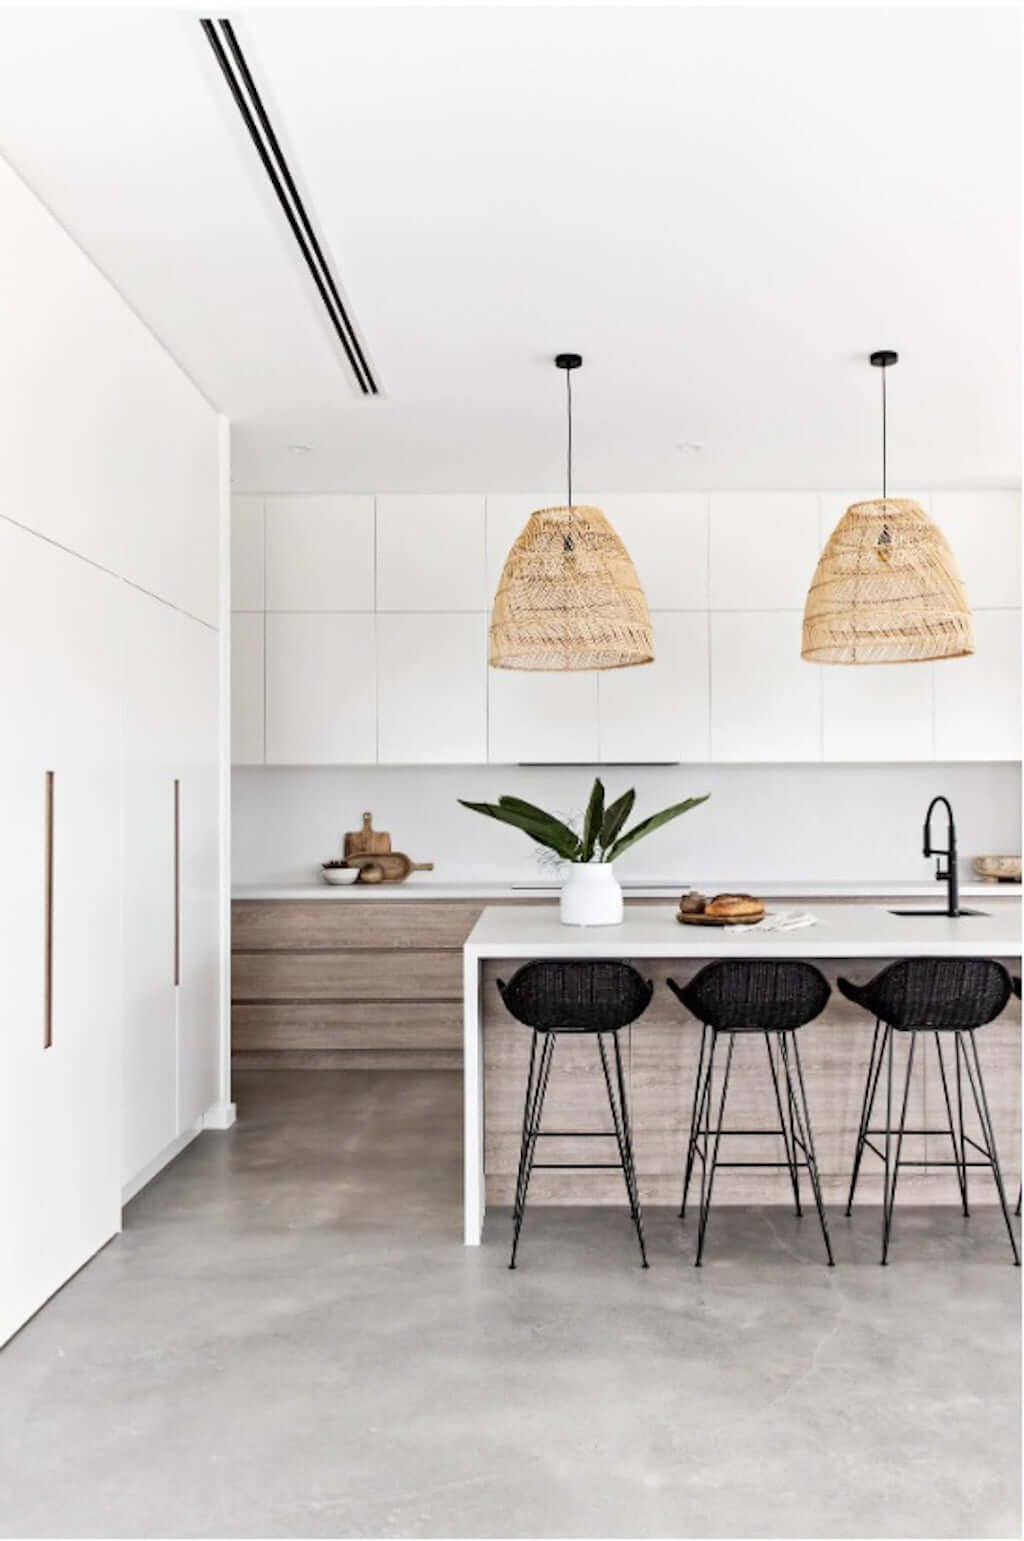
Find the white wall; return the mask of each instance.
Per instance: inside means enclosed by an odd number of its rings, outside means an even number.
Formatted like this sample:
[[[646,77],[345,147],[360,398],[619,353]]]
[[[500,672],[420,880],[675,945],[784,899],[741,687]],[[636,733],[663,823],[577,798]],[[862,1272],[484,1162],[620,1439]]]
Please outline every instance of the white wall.
[[[711,800],[634,848],[621,861],[623,876],[751,884],[767,880],[926,881],[934,867],[920,855],[921,826],[928,800],[939,791],[951,798],[957,819],[965,879],[971,855],[1020,851],[1020,773],[1018,765],[930,764],[922,765],[692,765],[681,767],[600,768],[610,794],[635,785],[640,815],[690,795],[711,792]],[[320,861],[337,855],[343,831],[358,828],[362,811],[372,809],[376,826],[391,832],[394,846],[417,860],[434,860],[438,880],[530,880],[539,874],[534,848],[526,837],[458,807],[457,799],[494,800],[501,792],[519,795],[566,814],[579,811],[595,772],[584,767],[236,768],[233,773],[233,878],[236,883],[309,880]]]

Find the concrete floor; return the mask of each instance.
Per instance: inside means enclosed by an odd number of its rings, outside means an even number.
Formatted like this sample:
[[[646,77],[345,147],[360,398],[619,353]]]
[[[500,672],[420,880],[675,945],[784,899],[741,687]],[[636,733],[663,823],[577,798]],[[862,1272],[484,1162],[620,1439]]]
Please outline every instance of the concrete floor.
[[[964,1223],[955,1209],[898,1211],[893,1265],[878,1268],[878,1209],[832,1224],[839,1267],[824,1269],[815,1225],[780,1210],[716,1210],[705,1269],[690,1268],[691,1240],[666,1209],[648,1214],[652,1270],[641,1273],[624,1212],[537,1210],[528,1215],[519,1271],[507,1272],[508,1211],[491,1214],[483,1249],[460,1246],[461,1077],[447,1072],[249,1072],[236,1078],[240,1123],[229,1134],[206,1134],[129,1206],[125,1231],[23,1330],[0,1357],[0,1531],[4,1536],[1003,1537],[1020,1535],[1020,1279],[992,1208]]]

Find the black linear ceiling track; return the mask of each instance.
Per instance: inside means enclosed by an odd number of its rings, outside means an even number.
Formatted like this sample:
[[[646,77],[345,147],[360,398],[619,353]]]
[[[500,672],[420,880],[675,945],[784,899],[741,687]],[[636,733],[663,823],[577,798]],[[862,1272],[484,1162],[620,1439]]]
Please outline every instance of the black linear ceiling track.
[[[271,183],[360,389],[365,396],[378,395],[379,391],[330,269],[230,21],[201,18],[200,23]]]

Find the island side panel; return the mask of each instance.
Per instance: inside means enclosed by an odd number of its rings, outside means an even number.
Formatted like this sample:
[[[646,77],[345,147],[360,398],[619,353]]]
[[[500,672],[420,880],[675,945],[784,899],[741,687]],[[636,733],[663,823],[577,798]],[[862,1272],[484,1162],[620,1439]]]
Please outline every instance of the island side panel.
[[[703,965],[698,961],[640,960],[635,966],[656,984],[654,998],[643,1018],[622,1034],[642,1200],[649,1204],[678,1204],[701,1030],[667,989],[667,976],[684,983]],[[835,990],[838,973],[864,981],[891,959],[870,960],[820,963],[834,993],[822,1018],[800,1030],[799,1041],[823,1183],[829,1204],[845,1203],[874,1023]],[[494,980],[512,973],[516,963],[486,963],[483,972],[486,1191],[489,1204],[510,1204],[514,1188],[530,1033],[505,1013]],[[978,1044],[1008,1189],[1020,1179],[1020,1003],[1014,998],[999,1021],[979,1031]],[[609,1127],[597,1046],[592,1040],[561,1040],[555,1062],[544,1123],[552,1129]],[[737,1041],[727,1107],[727,1127],[768,1127],[776,1120],[774,1097],[763,1037]],[[531,1188],[530,1203],[622,1203],[623,1192],[620,1172],[536,1172]],[[918,1038],[907,1126],[943,1128],[945,1111],[933,1038]],[[716,1203],[792,1203],[788,1174],[763,1170],[722,1172],[716,1186]],[[904,1198],[927,1203],[956,1203],[956,1183],[951,1168],[900,1171]],[[781,1159],[781,1141],[745,1136],[728,1142],[727,1159]],[[597,1160],[595,1141],[547,1140],[542,1160]],[[903,1155],[912,1160],[951,1160],[948,1138],[906,1137]],[[857,1202],[879,1202],[881,1189],[880,1163],[866,1156]],[[971,1173],[972,1202],[995,1203],[992,1179],[981,1170]],[[895,1050],[894,1103],[901,1097],[909,1036],[900,1034]],[[968,1132],[979,1134],[966,1084]],[[806,1174],[800,1174],[805,1208],[810,1198]],[[947,1074],[952,1066],[951,1043],[946,1048]],[[885,1109],[878,1101],[875,1122]]]

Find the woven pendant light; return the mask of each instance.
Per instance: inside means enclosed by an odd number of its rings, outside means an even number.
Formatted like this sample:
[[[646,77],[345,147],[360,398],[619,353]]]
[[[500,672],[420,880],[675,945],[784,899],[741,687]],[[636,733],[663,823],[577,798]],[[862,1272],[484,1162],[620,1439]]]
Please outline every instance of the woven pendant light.
[[[554,363],[566,372],[568,415],[568,505],[535,511],[507,555],[494,602],[489,633],[489,662],[494,668],[549,671],[600,670],[633,666],[654,661],[653,631],[646,600],[627,550],[601,510],[572,502],[572,437],[571,372],[583,363],[578,354],[559,354]]]
[[[853,504],[836,526],[819,560],[805,603],[801,653],[805,660],[827,664],[875,664],[917,662],[967,656],[975,652],[969,604],[953,553],[944,536],[921,506],[912,500],[887,498],[885,369],[899,360],[896,352],[885,350],[871,354],[871,364],[882,369],[882,498]]]

